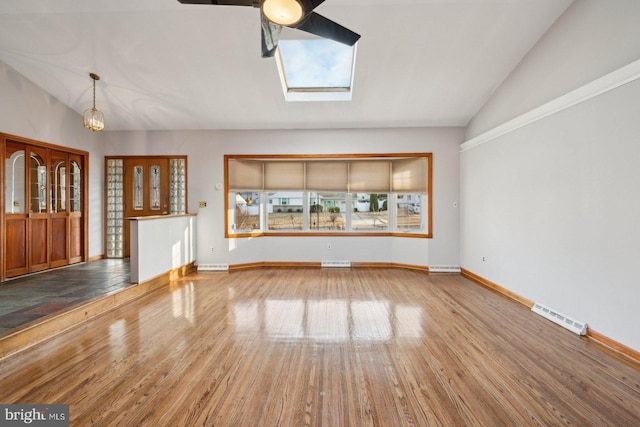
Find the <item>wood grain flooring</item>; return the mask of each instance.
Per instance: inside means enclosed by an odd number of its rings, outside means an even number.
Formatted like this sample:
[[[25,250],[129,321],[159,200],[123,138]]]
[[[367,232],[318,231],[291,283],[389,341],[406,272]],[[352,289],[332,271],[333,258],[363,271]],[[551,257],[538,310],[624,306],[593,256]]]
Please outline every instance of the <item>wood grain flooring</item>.
[[[0,403],[69,403],[71,426],[304,426],[629,426],[640,425],[640,367],[604,352],[601,348],[530,312],[527,308],[476,285],[458,275],[435,275],[401,269],[268,269],[229,273],[197,273],[81,325],[37,346],[0,362]]]

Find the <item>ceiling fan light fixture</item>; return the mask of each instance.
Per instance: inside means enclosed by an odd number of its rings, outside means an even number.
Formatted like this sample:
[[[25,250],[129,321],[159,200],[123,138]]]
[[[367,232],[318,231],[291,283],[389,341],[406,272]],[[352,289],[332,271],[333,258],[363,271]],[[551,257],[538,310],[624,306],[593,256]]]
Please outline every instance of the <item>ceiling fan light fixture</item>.
[[[104,129],[104,114],[100,111],[96,109],[95,104],[95,100],[96,96],[95,93],[96,81],[100,79],[98,75],[94,73],[89,74],[93,81],[93,104],[92,108],[85,110],[83,114],[84,127],[88,128],[92,131],[100,131]]]
[[[267,19],[276,24],[287,26],[293,25],[299,22],[305,15],[304,9],[300,1],[296,0],[263,0],[261,7],[263,13]]]

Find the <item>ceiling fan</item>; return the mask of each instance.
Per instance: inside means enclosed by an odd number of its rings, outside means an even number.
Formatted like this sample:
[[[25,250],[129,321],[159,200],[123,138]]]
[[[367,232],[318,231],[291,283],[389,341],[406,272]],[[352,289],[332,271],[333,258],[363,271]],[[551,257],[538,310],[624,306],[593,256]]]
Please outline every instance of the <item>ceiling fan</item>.
[[[315,35],[351,46],[357,42],[360,36],[348,29],[312,11],[325,0],[177,0],[181,3],[189,4],[248,6],[260,8],[261,24],[262,57],[272,57],[275,53],[282,28],[284,26],[301,30]]]

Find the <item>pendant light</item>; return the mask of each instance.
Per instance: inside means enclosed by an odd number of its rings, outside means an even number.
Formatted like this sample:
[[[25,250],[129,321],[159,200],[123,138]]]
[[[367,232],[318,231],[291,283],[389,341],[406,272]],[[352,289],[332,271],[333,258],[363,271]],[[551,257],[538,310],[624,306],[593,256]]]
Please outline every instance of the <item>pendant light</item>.
[[[95,102],[96,95],[95,93],[96,81],[100,79],[100,76],[94,73],[90,73],[89,75],[93,81],[93,108],[85,110],[84,115],[84,127],[85,127],[93,131],[101,131],[104,127],[104,114],[100,111],[96,109]]]

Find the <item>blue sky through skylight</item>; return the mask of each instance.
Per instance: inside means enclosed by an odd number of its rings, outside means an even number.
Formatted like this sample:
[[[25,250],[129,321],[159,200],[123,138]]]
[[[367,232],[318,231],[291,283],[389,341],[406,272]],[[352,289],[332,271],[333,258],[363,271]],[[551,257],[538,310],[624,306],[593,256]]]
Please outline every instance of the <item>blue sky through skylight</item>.
[[[350,88],[353,59],[353,47],[325,39],[305,39],[303,40],[279,40],[279,47],[288,88]]]

